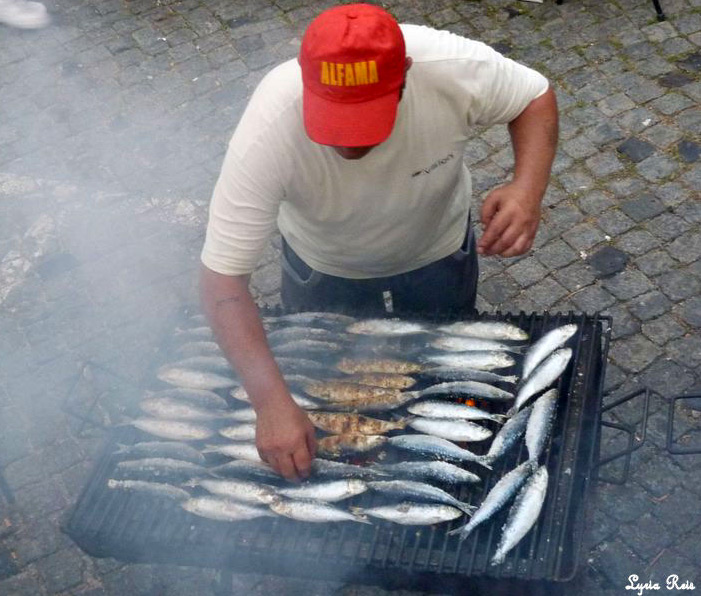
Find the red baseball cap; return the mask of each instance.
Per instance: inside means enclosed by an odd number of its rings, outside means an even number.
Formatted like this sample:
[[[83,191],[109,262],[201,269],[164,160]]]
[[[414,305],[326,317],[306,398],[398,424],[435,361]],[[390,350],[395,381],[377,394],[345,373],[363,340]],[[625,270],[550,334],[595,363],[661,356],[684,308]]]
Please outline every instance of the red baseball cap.
[[[376,6],[367,4],[352,4],[335,7],[322,13],[308,26],[302,41],[299,59],[303,81],[303,112],[305,129],[311,140],[320,144],[344,147],[352,147],[376,145],[386,140],[392,132],[405,71],[405,45],[402,33],[395,19],[386,11]]]

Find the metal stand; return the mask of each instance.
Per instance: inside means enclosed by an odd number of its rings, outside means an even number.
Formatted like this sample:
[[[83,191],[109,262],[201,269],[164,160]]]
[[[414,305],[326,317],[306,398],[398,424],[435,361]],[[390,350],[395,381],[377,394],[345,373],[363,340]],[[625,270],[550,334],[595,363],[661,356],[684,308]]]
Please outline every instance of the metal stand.
[[[666,17],[664,13],[659,0],[652,0],[657,16],[657,20],[661,22],[666,20]],[[556,5],[562,5],[564,0],[556,0]]]

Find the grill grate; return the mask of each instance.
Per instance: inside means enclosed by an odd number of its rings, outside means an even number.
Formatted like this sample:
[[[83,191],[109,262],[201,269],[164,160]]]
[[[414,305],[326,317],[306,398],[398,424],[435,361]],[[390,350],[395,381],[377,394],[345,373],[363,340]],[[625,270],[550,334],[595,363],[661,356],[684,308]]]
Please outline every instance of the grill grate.
[[[537,525],[507,556],[502,566],[489,566],[508,507],[462,542],[446,533],[462,524],[461,520],[420,529],[373,520],[373,524],[304,524],[280,517],[232,524],[195,517],[174,504],[157,501],[143,495],[110,491],[105,485],[117,461],[113,455],[116,442],[128,444],[137,441],[138,431],[125,426],[115,429],[64,530],[87,552],[98,557],[109,556],[132,562],[158,562],[339,580],[353,578],[359,581],[382,583],[388,574],[411,578],[415,586],[419,577],[445,580],[486,577],[523,580],[567,581],[576,574],[584,532],[585,508],[595,459],[598,455],[600,412],[605,365],[610,335],[610,318],[575,314],[511,314],[480,315],[479,320],[510,321],[529,331],[532,343],[547,330],[573,321],[580,328],[572,341],[573,361],[559,381],[560,401],[552,434],[544,455],[550,478],[547,497]],[[526,458],[524,441],[497,465],[480,486],[463,486],[454,494],[464,501],[478,504],[501,476]],[[351,500],[352,505],[368,506],[379,501],[377,496],[366,493]]]

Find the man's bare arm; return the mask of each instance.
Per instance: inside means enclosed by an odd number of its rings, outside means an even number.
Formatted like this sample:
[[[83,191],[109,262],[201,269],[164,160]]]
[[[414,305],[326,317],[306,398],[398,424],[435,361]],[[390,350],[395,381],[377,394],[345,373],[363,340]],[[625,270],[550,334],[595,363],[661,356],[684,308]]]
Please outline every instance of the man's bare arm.
[[[201,299],[204,310],[220,346],[242,381],[257,415],[256,443],[261,457],[286,478],[295,479],[308,476],[315,448],[314,430],[306,415],[293,401],[268,345],[257,307],[248,289],[249,276],[225,276],[202,266],[200,281]]]
[[[556,150],[558,134],[558,117],[556,97],[551,87],[547,92],[532,101],[520,115],[509,124],[515,159],[514,177],[510,183],[492,191],[484,201],[481,218],[485,231],[478,244],[478,253],[488,255],[499,254],[505,257],[515,256],[530,251],[540,220],[540,205],[549,181],[550,173]]]

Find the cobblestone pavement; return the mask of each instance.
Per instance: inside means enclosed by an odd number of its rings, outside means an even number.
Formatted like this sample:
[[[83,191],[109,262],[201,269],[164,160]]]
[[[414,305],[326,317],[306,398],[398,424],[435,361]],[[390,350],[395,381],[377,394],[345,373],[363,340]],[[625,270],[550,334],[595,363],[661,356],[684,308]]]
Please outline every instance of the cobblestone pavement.
[[[79,375],[106,404],[99,414],[110,423],[130,406],[86,362],[98,363],[139,385],[175,313],[197,301],[196,274],[209,197],[229,138],[250,92],[270,66],[297,55],[301,31],[316,13],[335,2],[300,0],[50,0],[53,26],[34,33],[0,27],[0,468],[5,481],[0,500],[0,594],[211,594],[214,590],[215,571],[169,566],[134,565],[86,556],[58,528],[85,483],[103,436],[81,431],[64,402]],[[557,91],[561,110],[561,142],[534,252],[519,259],[482,259],[479,306],[487,311],[601,311],[613,317],[613,335],[606,381],[608,400],[645,385],[653,390],[646,444],[634,455],[627,484],[596,483],[580,576],[567,590],[573,594],[624,594],[630,573],[660,583],[662,593],[693,593],[664,588],[670,573],[701,588],[701,457],[669,454],[665,449],[669,396],[701,391],[701,200],[701,111],[701,0],[661,0],[669,19],[658,23],[651,2],[644,0],[566,0],[562,6],[507,0],[409,0],[384,3],[401,21],[428,24],[479,39],[548,75]],[[464,157],[473,170],[477,198],[507,177],[513,162],[505,129],[476,130]],[[248,575],[234,576],[235,594],[385,594],[381,588]],[[262,304],[276,304],[279,284],[277,244],[273,242],[252,283]],[[699,442],[699,411],[684,406],[677,412],[675,428],[681,441]],[[640,419],[640,405],[616,409],[616,418],[634,422]],[[604,451],[617,439],[603,434]],[[78,414],[87,402],[69,403]]]

